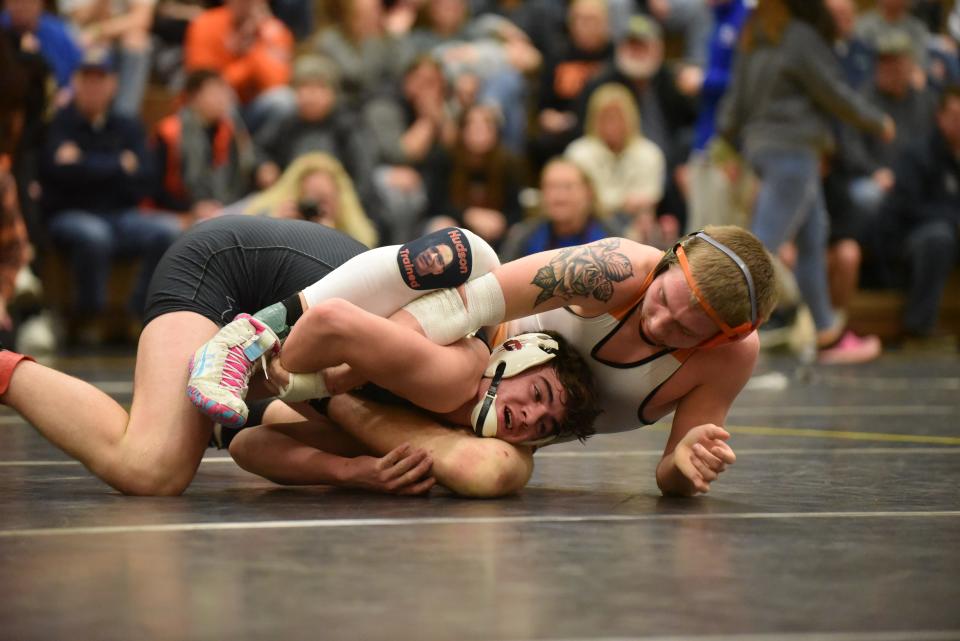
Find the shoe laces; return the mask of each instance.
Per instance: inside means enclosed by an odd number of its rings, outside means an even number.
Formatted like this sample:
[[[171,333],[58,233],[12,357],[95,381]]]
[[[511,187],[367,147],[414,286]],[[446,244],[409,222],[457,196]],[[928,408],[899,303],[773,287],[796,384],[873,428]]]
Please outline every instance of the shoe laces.
[[[248,388],[249,381],[257,362],[252,362],[246,358],[242,347],[238,345],[230,348],[225,358],[222,374],[221,386],[240,398],[244,397]]]

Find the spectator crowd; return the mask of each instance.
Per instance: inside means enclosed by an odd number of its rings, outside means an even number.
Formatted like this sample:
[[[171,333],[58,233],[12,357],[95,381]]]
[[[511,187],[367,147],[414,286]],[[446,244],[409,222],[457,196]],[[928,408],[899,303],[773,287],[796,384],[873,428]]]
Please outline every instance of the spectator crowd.
[[[880,340],[848,330],[847,309],[859,286],[904,291],[903,340],[937,342],[940,305],[960,252],[960,1],[924,0],[61,0],[3,0],[0,30],[0,328],[9,342],[37,318],[36,276],[48,282],[55,270],[69,278],[69,341],[95,342],[112,272],[124,260],[138,270],[126,304],[133,319],[141,312],[153,266],[184,229],[213,216],[252,215],[307,219],[339,229],[370,246],[400,243],[448,225],[466,226],[492,244],[503,260],[618,235],[667,250],[685,233],[710,224],[737,224],[751,229],[778,259],[783,301],[769,324],[768,336],[808,318],[810,347],[824,363],[866,362],[880,355]]]

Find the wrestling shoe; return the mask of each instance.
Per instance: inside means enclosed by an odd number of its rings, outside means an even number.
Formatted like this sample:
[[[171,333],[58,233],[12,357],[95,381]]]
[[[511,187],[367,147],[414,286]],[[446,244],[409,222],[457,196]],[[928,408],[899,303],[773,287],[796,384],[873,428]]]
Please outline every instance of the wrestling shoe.
[[[187,395],[196,407],[215,422],[227,427],[239,427],[245,424],[248,414],[245,398],[250,380],[259,363],[269,353],[279,353],[279,339],[271,329],[255,318],[247,314],[240,314],[230,323],[225,326],[211,339],[197,350],[189,363],[190,373],[187,389]]]

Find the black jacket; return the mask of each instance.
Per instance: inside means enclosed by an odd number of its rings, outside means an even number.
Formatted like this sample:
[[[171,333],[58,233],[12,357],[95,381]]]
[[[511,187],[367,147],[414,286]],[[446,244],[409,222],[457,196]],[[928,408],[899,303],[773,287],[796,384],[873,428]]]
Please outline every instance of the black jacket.
[[[150,158],[145,150],[145,134],[138,121],[125,116],[110,113],[100,127],[96,127],[84,118],[71,105],[59,110],[50,126],[41,162],[41,182],[43,189],[43,211],[49,215],[69,208],[100,212],[118,211],[136,206],[149,192],[151,173]],[[55,161],[56,151],[69,140],[77,145],[83,153],[77,163],[59,164]],[[120,156],[126,150],[133,152],[139,161],[136,173],[128,174],[121,165]]]
[[[899,157],[894,168],[896,183],[885,204],[886,216],[900,233],[906,233],[927,221],[943,220],[960,226],[960,159],[953,153],[939,129],[935,129],[933,134],[920,144],[906,149]]]

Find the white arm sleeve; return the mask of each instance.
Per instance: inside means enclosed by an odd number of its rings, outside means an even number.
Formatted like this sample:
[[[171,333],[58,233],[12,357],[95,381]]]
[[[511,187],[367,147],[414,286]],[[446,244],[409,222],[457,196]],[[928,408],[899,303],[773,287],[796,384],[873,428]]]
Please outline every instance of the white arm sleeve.
[[[472,281],[488,273],[500,265],[497,254],[487,242],[472,232],[459,228],[448,228],[403,245],[386,246],[370,250],[354,257],[303,291],[308,307],[326,299],[337,298],[344,299],[374,314],[387,317],[411,301],[436,288],[458,286],[466,280]],[[452,249],[452,260],[443,274],[421,275],[416,271],[418,250],[444,244]],[[458,268],[465,264],[469,265],[469,277],[461,276]],[[445,272],[457,272],[452,275]]]

